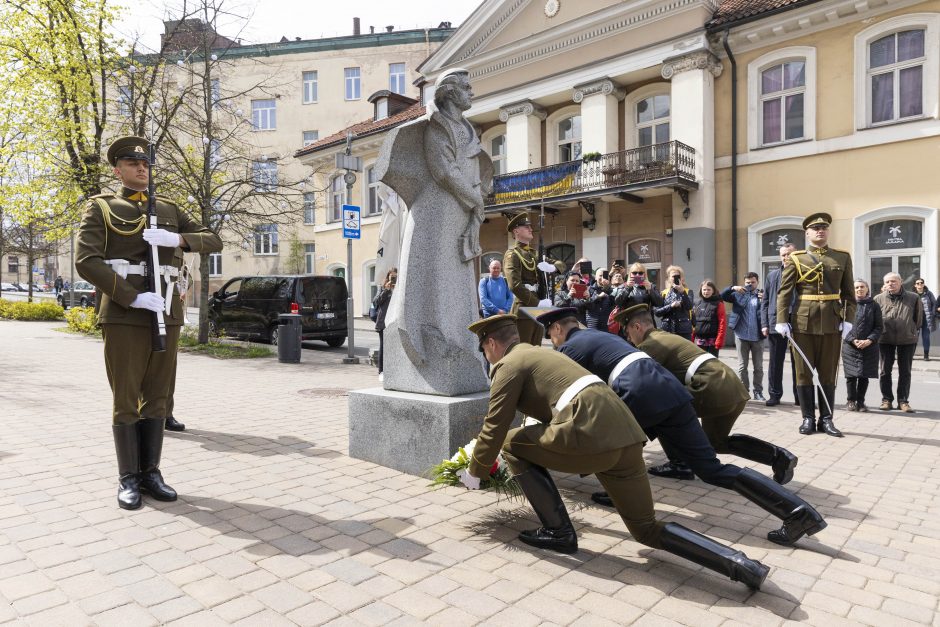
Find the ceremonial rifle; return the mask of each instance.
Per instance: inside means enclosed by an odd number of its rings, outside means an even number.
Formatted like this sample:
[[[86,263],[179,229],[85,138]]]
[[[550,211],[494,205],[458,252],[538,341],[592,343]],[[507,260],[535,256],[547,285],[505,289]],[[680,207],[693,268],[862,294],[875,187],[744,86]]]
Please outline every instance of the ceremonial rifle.
[[[153,174],[153,165],[156,155],[155,145],[151,142],[149,147],[148,166],[147,210],[148,226],[152,228],[158,228],[155,198],[155,184]],[[148,290],[162,297],[162,288],[160,274],[159,250],[157,244],[150,244],[150,250],[149,261],[144,261],[148,266]],[[151,321],[151,343],[153,352],[164,352],[166,348],[166,327],[163,309],[157,312],[152,312]]]

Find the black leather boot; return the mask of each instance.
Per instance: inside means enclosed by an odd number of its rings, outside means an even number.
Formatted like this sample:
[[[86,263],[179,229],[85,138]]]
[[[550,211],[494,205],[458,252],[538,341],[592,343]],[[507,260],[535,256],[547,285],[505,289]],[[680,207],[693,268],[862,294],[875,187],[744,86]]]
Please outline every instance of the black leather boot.
[[[817,431],[822,432],[834,437],[845,437],[835,426],[833,422],[832,413],[834,407],[835,385],[823,385],[822,390],[828,403],[828,411],[825,403],[820,398],[820,417],[817,426]]]
[[[529,470],[514,477],[542,524],[539,529],[522,531],[519,536],[520,540],[529,545],[568,554],[575,553],[578,549],[576,533],[557,488],[547,470],[539,466],[534,466]]]
[[[139,449],[137,428],[135,424],[127,425],[112,425],[112,429],[119,472],[119,479],[118,502],[120,508],[131,510],[139,509],[142,504],[138,477],[139,467]]]
[[[781,519],[784,523],[780,529],[769,532],[767,536],[768,540],[781,545],[790,546],[805,535],[813,535],[828,526],[822,516],[808,503],[798,496],[751,469],[743,469],[734,482],[733,489],[737,492],[769,513]]]
[[[685,462],[669,460],[663,464],[649,468],[648,473],[654,476],[669,478],[674,478],[682,480],[694,480],[695,476],[692,470]]]
[[[180,432],[185,430],[185,424],[180,422],[172,416],[166,417],[165,429],[171,431]]]
[[[728,437],[728,448],[730,453],[760,463],[771,466],[774,472],[774,481],[782,485],[788,483],[792,478],[799,459],[788,450],[751,436],[740,434],[733,434]]]
[[[664,550],[689,560],[704,567],[727,576],[733,581],[740,581],[755,590],[759,589],[770,569],[758,561],[750,559],[743,553],[675,523],[666,523],[661,534],[661,543]]]
[[[799,429],[799,432],[804,435],[812,435],[815,431],[815,409],[814,386],[797,386],[797,395],[803,419],[802,424]]]
[[[178,493],[165,483],[159,468],[161,457],[164,432],[164,418],[143,418],[137,423],[140,442],[140,467],[139,480],[140,490],[149,494],[159,501],[175,501]]]

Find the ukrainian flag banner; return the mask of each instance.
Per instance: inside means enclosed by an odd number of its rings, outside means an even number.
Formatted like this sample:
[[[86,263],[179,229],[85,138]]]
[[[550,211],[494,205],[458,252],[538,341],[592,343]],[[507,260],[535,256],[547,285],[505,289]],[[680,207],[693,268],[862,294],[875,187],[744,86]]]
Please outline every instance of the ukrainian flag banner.
[[[576,176],[582,165],[582,161],[578,160],[563,163],[517,174],[502,175],[494,179],[494,195],[496,204],[502,204],[527,200],[535,198],[558,196],[570,190]]]

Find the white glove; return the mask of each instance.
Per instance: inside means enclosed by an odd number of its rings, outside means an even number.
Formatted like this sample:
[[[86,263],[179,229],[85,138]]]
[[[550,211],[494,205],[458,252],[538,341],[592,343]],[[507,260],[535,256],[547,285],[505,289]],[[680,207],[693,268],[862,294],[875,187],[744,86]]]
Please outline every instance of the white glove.
[[[774,328],[775,332],[787,338],[791,337],[791,324],[783,322],[785,323],[776,323]]]
[[[546,261],[541,261],[537,266],[538,269],[543,272],[553,273],[557,271],[557,268],[552,264]]]
[[[537,306],[540,307],[551,307],[552,305],[551,301],[548,299],[543,299],[539,301]]]
[[[842,333],[842,339],[844,340],[849,334],[853,328],[853,324],[849,322],[845,321],[840,324],[840,329]]]
[[[130,305],[130,307],[144,309],[156,312],[162,312],[165,306],[165,302],[163,298],[153,292],[144,292],[139,294]]]
[[[471,490],[475,490],[479,489],[481,480],[470,474],[466,469],[458,471],[457,475],[462,484]]]
[[[147,228],[143,230],[143,238],[149,244],[164,247],[179,247],[182,242],[181,236],[177,233],[158,228]]]

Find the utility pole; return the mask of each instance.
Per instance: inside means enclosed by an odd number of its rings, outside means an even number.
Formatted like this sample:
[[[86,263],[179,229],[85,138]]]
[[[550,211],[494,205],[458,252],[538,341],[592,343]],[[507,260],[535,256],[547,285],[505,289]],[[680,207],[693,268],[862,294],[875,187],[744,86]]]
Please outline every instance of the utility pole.
[[[346,271],[347,293],[347,344],[348,348],[347,355],[342,361],[346,364],[359,364],[359,359],[354,354],[354,327],[355,321],[352,274],[352,238],[347,238],[347,260]],[[337,167],[346,170],[344,181],[346,185],[346,205],[352,205],[352,192],[353,186],[357,179],[355,172],[362,172],[361,158],[351,156],[351,146],[353,135],[350,131],[347,135],[345,152],[336,154]]]

